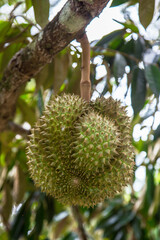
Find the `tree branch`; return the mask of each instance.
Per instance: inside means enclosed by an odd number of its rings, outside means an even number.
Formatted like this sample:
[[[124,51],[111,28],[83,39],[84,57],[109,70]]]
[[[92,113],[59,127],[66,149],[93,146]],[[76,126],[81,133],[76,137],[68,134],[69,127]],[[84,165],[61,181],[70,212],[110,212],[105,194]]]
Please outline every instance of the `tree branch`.
[[[84,30],[86,26],[90,23],[92,19],[100,14],[103,9],[107,4],[109,0],[68,0],[68,1],[54,19],[46,25],[46,26],[39,34],[34,41],[25,48],[21,49],[10,61],[8,65],[0,82],[0,131],[3,131],[7,129],[8,123],[13,117],[15,112],[17,99],[21,92],[21,88],[26,84],[29,79],[37,74],[45,65],[47,63],[52,62],[53,56],[63,49],[74,39],[79,37]]]
[[[31,131],[29,130],[24,129],[24,128],[17,124],[13,122],[9,121],[8,124],[8,129],[16,133],[17,134],[21,135],[22,136],[27,139],[28,137],[31,133]]]
[[[72,208],[72,212],[75,219],[78,225],[78,233],[80,240],[86,240],[88,239],[84,228],[83,225],[83,223],[81,215],[79,211],[78,206],[74,206],[73,204]]]

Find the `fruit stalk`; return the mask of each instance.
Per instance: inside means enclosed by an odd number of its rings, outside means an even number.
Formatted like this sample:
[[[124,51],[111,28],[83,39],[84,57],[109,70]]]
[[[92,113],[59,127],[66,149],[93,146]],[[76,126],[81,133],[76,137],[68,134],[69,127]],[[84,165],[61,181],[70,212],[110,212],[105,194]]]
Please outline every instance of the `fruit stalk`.
[[[84,33],[84,35],[79,39],[77,40],[81,43],[82,51],[82,60],[81,69],[81,76],[80,87],[81,97],[88,102],[90,101],[91,94],[91,90],[90,73],[90,46],[86,33]]]
[[[84,228],[82,218],[80,213],[79,210],[78,206],[73,205],[72,208],[72,213],[74,217],[77,222],[78,228],[78,234],[80,238],[80,240],[86,240],[88,239]]]

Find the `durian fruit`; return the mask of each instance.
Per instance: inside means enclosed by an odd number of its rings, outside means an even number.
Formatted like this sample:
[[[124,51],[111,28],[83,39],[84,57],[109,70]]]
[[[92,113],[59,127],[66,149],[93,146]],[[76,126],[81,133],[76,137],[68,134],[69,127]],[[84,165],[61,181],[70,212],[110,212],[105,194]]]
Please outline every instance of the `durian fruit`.
[[[134,149],[132,145],[131,131],[130,126],[130,120],[126,112],[126,107],[122,106],[121,107],[121,102],[115,100],[111,97],[107,98],[109,99],[101,98],[97,98],[95,102],[91,104],[94,109],[96,112],[101,114],[104,116],[108,116],[114,123],[117,127],[120,133],[120,141],[118,145],[117,146],[117,153],[115,156],[115,162],[114,166],[116,166],[118,170],[119,168],[122,169],[120,175],[124,176],[123,175],[123,169],[125,169],[124,171],[128,172],[128,184],[131,179],[132,181],[131,175],[132,177],[134,162]],[[120,180],[126,185],[127,175],[123,177],[124,181]]]
[[[80,122],[76,126],[75,138],[74,143],[74,152],[76,152],[72,155],[74,158],[75,165],[78,169],[79,164],[83,165],[87,173],[91,172],[94,173],[104,172],[106,166],[110,167],[110,161],[116,153],[116,149],[119,142],[119,136],[120,134],[118,129],[111,119],[108,119],[98,114],[93,111],[91,111],[80,119]]]
[[[106,198],[111,197],[120,192],[132,179],[133,163],[133,149],[131,146],[131,139],[130,134],[129,119],[126,115],[125,109],[116,101],[111,98],[107,99],[99,99],[94,102],[87,103],[79,97],[74,95],[64,95],[55,97],[51,100],[44,113],[35,126],[33,130],[28,143],[27,152],[29,170],[36,186],[41,187],[41,190],[51,195],[56,198],[61,202],[65,204],[87,206],[93,206]]]

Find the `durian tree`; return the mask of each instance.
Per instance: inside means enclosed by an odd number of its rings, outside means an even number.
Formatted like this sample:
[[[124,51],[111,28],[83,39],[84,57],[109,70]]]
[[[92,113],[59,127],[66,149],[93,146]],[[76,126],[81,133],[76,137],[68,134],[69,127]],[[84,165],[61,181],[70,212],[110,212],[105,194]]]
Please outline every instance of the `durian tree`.
[[[100,239],[123,240],[132,239],[141,240],[149,239],[158,240],[160,235],[160,112],[159,98],[160,86],[159,44],[158,40],[159,30],[159,1],[142,0],[138,1],[124,0],[114,0],[110,2],[105,0],[69,0],[60,11],[52,20],[48,20],[60,1],[38,0],[1,0],[0,5],[0,166],[0,191],[0,239],[31,239],[59,239],[63,240],[82,239]],[[125,20],[121,23],[117,16],[112,16],[122,27],[90,43],[86,39],[85,30],[87,25],[100,14],[108,2],[111,8],[120,8]],[[80,86],[85,78],[89,84],[86,89],[86,84]],[[99,77],[100,68],[104,74]],[[74,42],[75,38],[80,45]]]

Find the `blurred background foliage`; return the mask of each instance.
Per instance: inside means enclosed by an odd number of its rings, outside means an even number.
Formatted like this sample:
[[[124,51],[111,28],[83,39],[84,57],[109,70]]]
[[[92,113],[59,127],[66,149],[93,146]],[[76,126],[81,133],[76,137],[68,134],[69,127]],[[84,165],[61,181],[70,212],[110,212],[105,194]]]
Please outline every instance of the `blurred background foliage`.
[[[121,28],[114,31],[97,40],[91,42],[91,69],[92,99],[101,96],[107,97],[111,95],[115,98],[121,100],[123,105],[127,105],[128,113],[132,120],[132,126],[133,144],[135,148],[135,173],[133,177],[133,185],[125,188],[123,193],[92,208],[80,208],[84,223],[89,239],[132,240],[160,240],[160,105],[159,101],[160,87],[160,44],[159,39],[160,27],[160,1],[140,0],[112,0],[111,8],[119,7],[124,18],[122,23],[114,16],[114,20],[120,24]],[[18,134],[10,131],[6,131],[0,134],[0,240],[14,239],[52,240],[56,239],[63,240],[73,240],[78,239],[76,223],[71,213],[70,206],[63,206],[53,198],[47,196],[35,187],[28,174],[26,162],[26,139]],[[22,88],[17,104],[17,109],[13,121],[27,129],[33,126],[36,120],[42,113],[52,94],[61,94],[65,92],[79,94],[80,68],[81,47],[74,41],[54,58],[52,63],[48,64]],[[36,34],[47,24],[50,12],[61,1],[37,0],[0,0],[0,80],[7,64],[16,52],[30,43]],[[147,34],[146,27],[153,25],[158,34],[155,39],[151,33]],[[34,18],[27,17],[27,12],[33,7]],[[135,10],[135,16],[139,16],[140,22],[135,22],[132,14]],[[5,13],[5,9],[11,9],[9,13]]]

